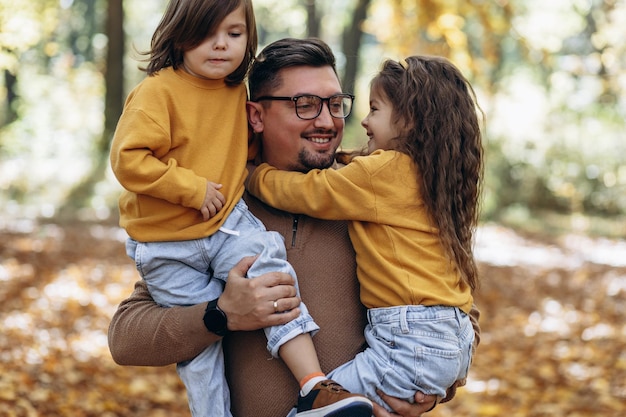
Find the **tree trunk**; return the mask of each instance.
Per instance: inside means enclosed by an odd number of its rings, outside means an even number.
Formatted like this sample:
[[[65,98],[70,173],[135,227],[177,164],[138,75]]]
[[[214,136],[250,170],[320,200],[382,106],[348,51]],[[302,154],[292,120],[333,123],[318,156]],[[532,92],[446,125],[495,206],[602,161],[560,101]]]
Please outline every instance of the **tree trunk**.
[[[363,32],[362,31],[362,25],[366,18],[368,8],[372,0],[357,0],[357,4],[355,8],[351,25],[344,31],[342,47],[346,60],[346,65],[342,81],[343,91],[353,93],[355,88],[355,81],[357,76],[361,44]]]
[[[6,104],[5,115],[0,117],[0,127],[7,125],[18,119],[17,118],[18,116],[15,106],[18,97],[17,92],[17,77],[11,72],[7,69],[3,70],[4,76],[4,82],[6,90]]]
[[[317,11],[316,7],[315,0],[304,0],[305,6],[307,13],[307,36],[311,37],[320,38],[320,20]]]
[[[97,184],[104,179],[107,166],[110,144],[118,120],[122,112],[124,97],[124,79],[123,75],[124,39],[123,22],[124,18],[123,7],[123,0],[108,0],[107,5],[107,18],[105,31],[108,38],[108,46],[106,58],[105,77],[105,115],[103,132],[95,147],[93,169],[76,187],[71,190],[61,211],[62,217],[66,214],[71,216],[76,209],[87,206]]]
[[[119,118],[122,113],[124,101],[124,68],[123,64],[124,54],[124,43],[125,39],[123,27],[124,14],[123,11],[123,0],[109,0],[107,24],[106,30],[109,41],[106,61],[105,80],[106,93],[105,96],[105,110],[104,131],[98,147],[99,155],[108,158],[110,143],[116,127]]]

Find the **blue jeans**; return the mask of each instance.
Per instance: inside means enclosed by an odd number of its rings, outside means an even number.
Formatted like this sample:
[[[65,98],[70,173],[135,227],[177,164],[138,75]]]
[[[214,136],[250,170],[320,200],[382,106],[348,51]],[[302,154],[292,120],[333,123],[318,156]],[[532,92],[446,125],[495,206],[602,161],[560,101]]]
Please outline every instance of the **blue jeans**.
[[[368,324],[365,330],[365,335],[368,348],[359,354],[351,361],[332,371],[328,376],[350,391],[363,394],[390,410],[376,393],[377,388],[389,395],[413,402],[415,393],[420,391],[428,395],[436,395],[442,398],[446,396],[446,391],[454,382],[467,376],[471,360],[474,331],[468,316],[456,307],[411,305],[385,308],[368,309]]]
[[[126,245],[127,254],[133,259],[149,290],[156,302],[163,306],[192,305],[215,299],[222,294],[229,270],[245,256],[260,255],[248,272],[248,277],[253,278],[268,272],[281,271],[296,277],[294,270],[286,260],[286,252],[282,236],[276,232],[267,231],[262,223],[249,210],[244,201],[240,199],[219,231],[209,237],[195,240],[168,242],[138,242],[129,238]],[[191,411],[194,417],[230,417],[230,396],[224,372],[224,360],[221,341],[210,346],[195,358],[177,365],[177,370],[186,387]],[[264,329],[268,340],[267,348],[274,357],[278,357],[278,350],[284,343],[300,334],[316,332],[319,328],[312,319],[305,305],[300,304],[301,315],[287,324]]]

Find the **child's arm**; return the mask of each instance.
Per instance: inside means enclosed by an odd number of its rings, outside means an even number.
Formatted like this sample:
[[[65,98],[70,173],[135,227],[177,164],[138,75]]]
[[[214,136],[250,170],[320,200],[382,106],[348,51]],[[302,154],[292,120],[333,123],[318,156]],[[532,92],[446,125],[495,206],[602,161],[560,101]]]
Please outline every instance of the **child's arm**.
[[[249,192],[270,206],[292,213],[302,213],[313,217],[330,220],[349,220],[374,221],[375,208],[373,204],[377,201],[371,185],[371,174],[363,163],[352,162],[341,169],[313,169],[307,173],[279,170],[265,163],[258,166],[249,178],[247,188]]]
[[[191,169],[181,166],[177,159],[172,155],[172,141],[169,130],[159,124],[142,111],[134,109],[125,110],[119,121],[111,147],[110,157],[112,170],[120,183],[127,190],[136,194],[146,195],[167,201],[173,204],[200,210],[206,194],[207,186],[207,179],[198,175]]]

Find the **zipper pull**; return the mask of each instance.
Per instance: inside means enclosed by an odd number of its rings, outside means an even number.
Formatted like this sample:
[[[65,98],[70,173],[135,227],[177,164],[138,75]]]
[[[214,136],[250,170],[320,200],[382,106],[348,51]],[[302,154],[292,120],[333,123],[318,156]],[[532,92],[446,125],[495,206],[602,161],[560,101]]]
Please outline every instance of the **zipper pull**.
[[[296,236],[298,227],[299,216],[298,215],[294,215],[293,219],[292,228],[292,238],[291,247],[295,247]]]

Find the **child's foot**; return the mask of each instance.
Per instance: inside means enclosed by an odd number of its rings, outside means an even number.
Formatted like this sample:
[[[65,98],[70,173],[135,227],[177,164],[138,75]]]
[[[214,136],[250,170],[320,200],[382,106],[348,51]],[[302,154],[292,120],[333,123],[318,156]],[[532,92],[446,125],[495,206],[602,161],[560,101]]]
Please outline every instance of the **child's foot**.
[[[346,390],[339,384],[331,380],[326,380],[316,384],[309,394],[303,397],[299,395],[297,407],[297,417],[371,417],[373,408],[370,400],[363,396],[358,394],[352,394]]]

